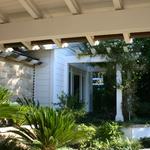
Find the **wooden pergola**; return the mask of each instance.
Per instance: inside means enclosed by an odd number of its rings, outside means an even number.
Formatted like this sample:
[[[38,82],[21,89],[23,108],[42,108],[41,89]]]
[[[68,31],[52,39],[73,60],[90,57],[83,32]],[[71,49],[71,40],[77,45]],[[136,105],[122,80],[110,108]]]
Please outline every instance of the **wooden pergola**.
[[[12,54],[12,51],[8,51],[7,48],[11,48],[15,46],[22,47],[22,46],[28,50],[33,50],[33,45],[35,46],[46,44],[54,44],[58,47],[62,47],[63,43],[88,41],[91,45],[95,45],[96,40],[113,39],[124,39],[126,43],[130,43],[132,38],[137,37],[146,37],[150,36],[150,0],[0,0],[0,50],[2,57],[9,56]],[[97,62],[104,61],[107,59],[96,56],[93,58],[83,58],[79,60],[75,57],[66,59],[64,66],[64,91],[68,93],[68,81],[69,63],[84,62]],[[118,88],[116,90],[116,121],[124,121],[122,110],[122,90]],[[122,82],[121,65],[117,64],[116,67],[116,84],[121,86]],[[21,55],[17,53],[17,61],[23,61],[27,58],[22,53]],[[39,65],[40,61],[36,59],[31,59],[30,63]],[[87,81],[88,83],[89,72],[87,72]],[[75,61],[73,62],[68,62],[68,60]]]
[[[43,42],[53,44],[53,43],[60,47],[62,46],[62,43],[66,42],[81,41],[86,40],[93,46],[96,40],[118,38],[124,39],[128,44],[132,37],[142,37],[150,35],[150,0],[0,0],[0,46],[2,50],[5,49],[5,44],[12,44],[20,43],[30,50],[31,50],[34,42]]]

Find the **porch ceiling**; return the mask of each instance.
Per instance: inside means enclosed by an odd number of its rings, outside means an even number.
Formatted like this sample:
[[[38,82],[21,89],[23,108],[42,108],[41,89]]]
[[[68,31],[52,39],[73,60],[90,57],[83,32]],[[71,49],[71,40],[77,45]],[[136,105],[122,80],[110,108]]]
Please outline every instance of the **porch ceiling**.
[[[140,36],[149,35],[150,31],[150,0],[0,0],[0,45],[3,49],[3,44],[21,42],[29,49],[31,49],[31,45],[33,41],[40,41],[38,40],[50,41],[50,43],[54,43],[58,46],[61,47],[63,40],[76,39],[86,39],[93,46],[95,39],[107,38],[112,37],[116,38],[117,34],[120,37],[124,38],[126,42],[130,42],[131,36],[140,35]]]

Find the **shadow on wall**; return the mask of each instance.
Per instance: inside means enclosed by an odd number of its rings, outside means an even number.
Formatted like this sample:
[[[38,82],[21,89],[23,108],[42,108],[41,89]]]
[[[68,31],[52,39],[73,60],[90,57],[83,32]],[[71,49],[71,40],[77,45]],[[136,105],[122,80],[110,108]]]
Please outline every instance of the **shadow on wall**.
[[[20,63],[12,62],[10,62],[0,61],[0,86],[3,86],[9,89],[13,93],[14,97],[14,99],[19,96],[32,97],[33,95],[33,68]]]

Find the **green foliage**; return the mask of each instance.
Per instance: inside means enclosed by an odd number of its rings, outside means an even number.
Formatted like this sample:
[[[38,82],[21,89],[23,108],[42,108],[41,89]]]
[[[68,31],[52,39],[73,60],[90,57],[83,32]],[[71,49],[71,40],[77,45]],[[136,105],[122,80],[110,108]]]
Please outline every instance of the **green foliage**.
[[[122,85],[116,85],[123,90],[123,101],[122,105],[123,109],[123,113],[126,120],[129,120],[135,118],[133,117],[138,117],[142,118],[146,116],[149,116],[150,108],[149,109],[150,99],[149,89],[150,87],[150,66],[150,51],[148,50],[150,47],[150,38],[138,38],[133,40],[133,43],[129,44],[127,44],[122,40],[110,40],[100,41],[99,45],[94,46],[90,46],[88,42],[84,44],[85,48],[85,53],[79,54],[81,58],[85,55],[88,55],[92,57],[96,56],[91,53],[91,49],[95,49],[97,53],[101,55],[106,57],[111,62],[109,65],[105,63],[106,64],[102,63],[97,64],[97,63],[92,64],[93,66],[97,65],[103,67],[105,67],[109,72],[113,72],[114,68],[115,68],[116,64],[120,64],[122,67],[123,82]],[[107,96],[102,95],[98,100],[100,99],[100,103],[102,97],[106,103],[109,98],[110,105],[114,106],[113,96],[114,98],[115,94],[111,97],[110,98],[108,93]],[[94,100],[95,104],[94,105],[95,108],[100,108],[98,103]],[[113,80],[110,80],[109,84],[110,83],[114,84],[114,87],[117,88]],[[106,89],[107,93],[111,90],[105,88],[104,93]],[[109,104],[106,109],[110,111]],[[112,67],[107,67],[110,65]],[[110,79],[112,79],[111,76]],[[146,95],[144,94],[147,93]],[[105,107],[105,102],[104,105]]]
[[[37,107],[37,109],[40,105],[38,101],[37,102],[32,98],[28,98],[24,97],[22,98],[18,97],[16,100],[17,103],[21,106],[26,106],[33,107]]]
[[[81,129],[87,133],[87,138],[78,144],[73,146],[71,145],[74,148],[82,150],[138,150],[142,147],[141,146],[139,142],[139,141],[134,140],[130,140],[126,138],[124,138],[122,132],[120,131],[120,127],[117,123],[113,122],[106,122],[104,123],[98,127],[93,126],[89,126],[83,125],[85,124],[80,125],[80,129]]]
[[[59,101],[60,99],[60,107],[63,109],[80,110],[82,110],[84,107],[84,103],[83,102],[79,102],[81,101],[76,97],[78,96],[72,96],[67,94],[66,95],[63,91],[60,96],[58,96]]]
[[[74,118],[78,123],[77,119],[78,120],[84,116],[85,115],[84,104],[84,103],[79,101],[76,96],[72,96],[64,93],[63,91],[60,96],[58,96],[59,101],[60,99],[60,108],[57,110],[61,110],[62,112],[62,110],[67,113],[72,114],[72,118],[73,116]]]
[[[0,104],[0,117],[1,119],[8,118],[6,119],[11,119],[18,113],[19,109],[17,106],[8,104]]]
[[[3,87],[0,87],[0,120],[1,118],[0,122],[0,126],[5,126],[9,124],[11,122],[12,124],[12,119],[15,117],[16,113],[20,112],[19,111],[17,106],[10,103],[11,98],[12,94],[9,90]]]
[[[56,147],[61,147],[67,144],[75,142],[84,138],[85,134],[83,131],[78,130],[77,126],[75,124],[74,120],[70,114],[62,112],[61,111],[57,112],[50,108],[47,108],[42,107],[38,108],[32,108],[25,116],[26,119],[28,124],[31,127],[32,131],[24,127],[17,126],[16,128],[19,130],[15,131],[17,130],[11,131],[11,132],[15,133],[21,136],[21,140],[22,140],[27,144],[31,145],[31,146],[39,148],[43,150],[47,149],[52,150],[58,148]]]
[[[92,147],[92,141],[94,138],[96,134],[96,127],[91,125],[92,126],[87,126],[83,124],[79,125],[79,128],[80,130],[85,132],[86,133],[86,137],[88,137],[79,143],[81,144],[77,145],[81,148],[79,149],[84,149],[88,147],[88,148],[91,147]]]
[[[112,140],[118,138],[120,138],[121,137],[123,133],[121,131],[121,126],[120,126],[115,122],[105,122],[97,128],[96,137],[97,138],[101,140],[102,141]]]
[[[97,146],[99,150],[112,150],[110,149],[115,150],[139,150],[141,147],[140,143],[138,142],[140,141],[134,140],[129,140],[127,137],[126,139],[122,138],[116,138],[118,139],[114,139],[109,141],[108,140],[105,142],[100,142],[98,143],[97,141]]]
[[[101,141],[105,141],[110,140],[121,137],[123,133],[122,133],[120,129],[122,128],[115,122],[103,122],[105,123],[101,123],[103,124],[101,125],[97,128],[96,137],[97,138],[101,140]]]
[[[150,138],[146,137],[145,138],[141,138],[140,141],[144,148],[150,148]]]
[[[3,87],[0,87],[0,104],[5,104],[10,102],[10,97],[11,99],[12,94],[9,90]]]

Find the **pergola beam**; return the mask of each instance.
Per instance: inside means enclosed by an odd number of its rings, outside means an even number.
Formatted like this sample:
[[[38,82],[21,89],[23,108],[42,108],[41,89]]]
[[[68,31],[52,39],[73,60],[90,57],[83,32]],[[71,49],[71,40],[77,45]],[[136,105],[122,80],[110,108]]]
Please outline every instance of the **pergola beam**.
[[[41,18],[42,16],[41,12],[40,12],[31,0],[18,0],[20,3],[31,16],[35,19]]]
[[[88,56],[81,57],[79,58],[75,56],[66,56],[65,58],[67,63],[94,63],[107,62],[111,61],[109,57],[108,59],[108,56],[104,55],[97,55],[94,57],[90,57],[87,55]]]
[[[75,14],[79,14],[80,13],[80,9],[78,4],[77,4],[76,0],[64,0],[68,8],[73,15]]]
[[[124,41],[127,43],[132,43],[132,38],[130,37],[130,33],[123,33]]]
[[[60,48],[62,47],[61,39],[52,39],[55,44]]]
[[[107,12],[107,11],[88,14],[65,16],[35,20],[28,21],[24,22],[17,22],[5,24],[0,24],[0,43],[14,43],[22,41],[34,41],[39,40],[58,39],[78,37],[84,37],[87,35],[99,36],[102,35],[110,35],[117,34],[130,33],[149,32],[150,30],[150,21],[149,17],[150,11],[150,6],[148,7],[141,7],[130,9],[126,9],[122,11],[111,11]]]
[[[0,51],[4,51],[5,49],[4,44],[0,44]]]
[[[113,4],[115,9],[118,10],[122,9],[123,7],[123,1],[121,0],[113,0]]]

